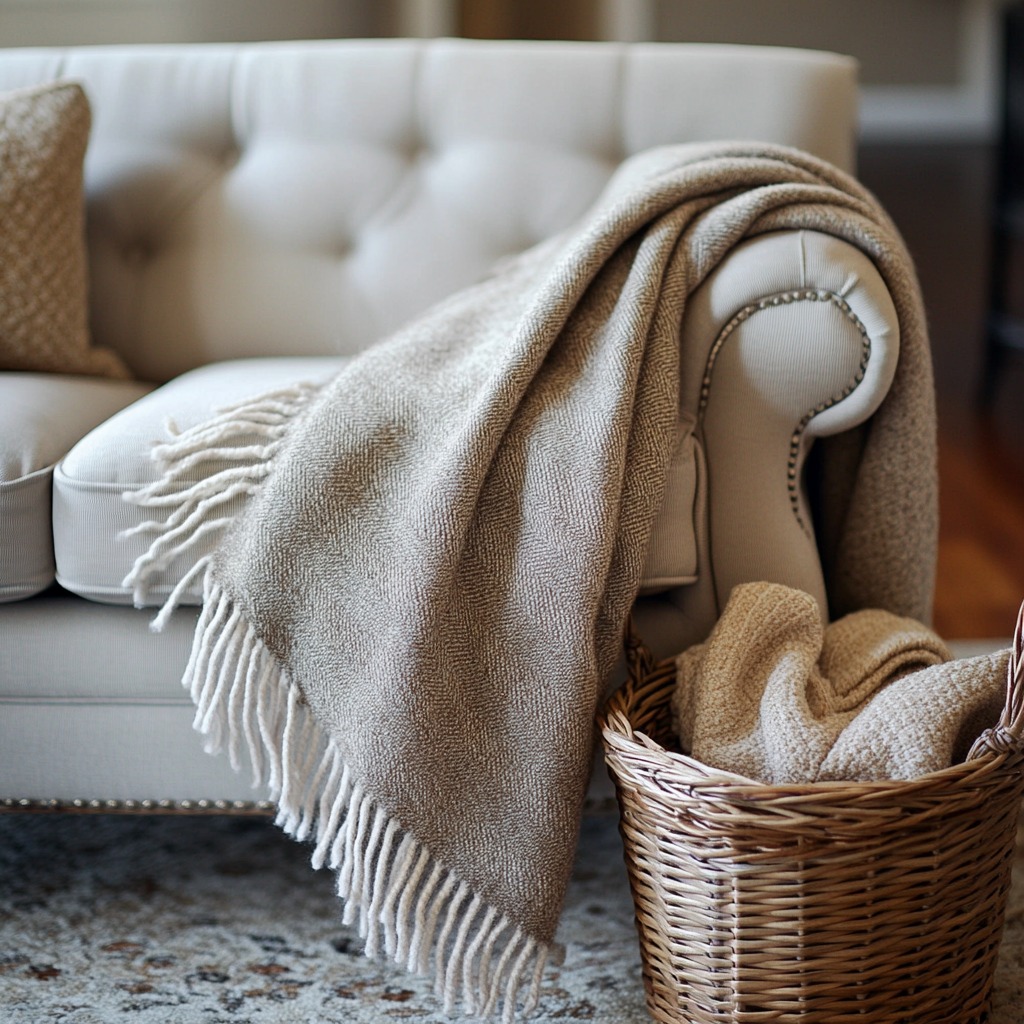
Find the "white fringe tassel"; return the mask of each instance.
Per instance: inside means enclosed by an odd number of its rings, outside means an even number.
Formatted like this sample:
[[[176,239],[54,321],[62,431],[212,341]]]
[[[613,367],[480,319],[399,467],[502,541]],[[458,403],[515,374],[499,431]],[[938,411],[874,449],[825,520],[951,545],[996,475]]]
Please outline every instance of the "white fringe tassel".
[[[145,605],[157,576],[181,556],[196,555],[195,564],[178,580],[150,627],[156,632],[163,628],[177,605],[206,570],[211,556],[196,554],[199,542],[209,552],[235,517],[229,513],[231,504],[253,495],[269,472],[294,416],[308,405],[310,398],[320,390],[320,385],[302,383],[219,409],[214,417],[181,432],[171,419],[165,424],[171,440],[154,446],[151,455],[163,468],[159,478],[147,486],[122,494],[124,500],[143,507],[171,510],[167,518],[147,520],[122,532],[121,537],[151,534],[154,538],[147,551],[138,558],[121,585],[131,588],[136,607]]]
[[[193,554],[195,562],[172,590],[151,626],[159,632],[190,587],[202,576],[203,605],[183,683],[196,707],[194,726],[205,738],[205,748],[211,755],[226,749],[232,768],[239,770],[247,753],[254,787],[265,785],[278,808],[276,823],[297,840],[313,840],[312,867],[328,866],[337,872],[337,892],[345,901],[343,922],[356,925],[371,957],[381,952],[409,970],[432,976],[446,1013],[461,1001],[466,1012],[487,1019],[501,1006],[504,1024],[535,1010],[545,965],[554,948],[538,943],[432,858],[430,852],[366,793],[307,707],[299,688],[271,655],[244,616],[213,578],[210,555],[196,552],[199,541],[207,552],[233,519],[224,506],[255,493],[268,473],[293,419],[319,387],[303,384],[221,410],[216,418],[181,432],[169,424],[172,440],[155,448],[153,456],[166,470],[153,484],[123,496],[139,505],[172,510],[164,521],[146,521],[125,534],[152,533],[155,539],[124,580],[141,606],[157,576],[181,556]]]
[[[278,809],[276,823],[296,839],[313,839],[312,865],[337,871],[337,892],[345,901],[344,922],[356,925],[369,957],[384,952],[392,961],[432,977],[447,1014],[460,1002],[467,1013],[489,1019],[501,1003],[504,1023],[513,1021],[519,1008],[527,1015],[537,1006],[544,967],[552,950],[536,942],[432,858],[429,852],[354,781],[339,752],[309,710],[299,690],[208,571],[204,580],[204,603],[184,684],[196,706],[195,727],[206,736],[206,751],[214,754],[225,748],[237,769],[243,747],[252,765],[254,785],[267,784]]]

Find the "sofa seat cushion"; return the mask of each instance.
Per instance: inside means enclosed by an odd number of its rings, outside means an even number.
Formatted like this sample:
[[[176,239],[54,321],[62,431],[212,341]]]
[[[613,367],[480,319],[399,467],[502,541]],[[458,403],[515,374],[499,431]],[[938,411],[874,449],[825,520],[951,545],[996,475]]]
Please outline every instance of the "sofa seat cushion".
[[[51,510],[51,487],[54,464],[85,434],[121,409],[145,395],[151,386],[134,382],[47,373],[7,372],[0,374],[0,564],[0,601],[17,601],[44,590],[53,583],[55,571]]]
[[[344,357],[242,359],[212,364],[182,375],[109,419],[83,438],[61,461],[54,474],[53,533],[57,580],[64,588],[88,599],[115,604],[131,604],[134,594],[124,582],[137,558],[147,550],[153,537],[147,533],[129,533],[136,525],[165,516],[163,509],[139,506],[125,500],[124,494],[156,480],[159,468],[150,456],[154,443],[166,438],[168,419],[181,431],[212,417],[218,408],[295,383],[325,381],[344,364]],[[654,592],[694,581],[697,557],[693,518],[697,504],[697,450],[689,422],[682,422],[676,456],[670,471],[662,515],[656,523],[643,583],[645,592]],[[145,601],[154,605],[162,603],[195,562],[214,548],[218,535],[210,534],[153,576]],[[202,582],[198,580],[185,594],[182,604],[200,604]],[[241,497],[218,514],[236,515],[245,499]],[[207,462],[198,473],[206,476],[223,466]]]

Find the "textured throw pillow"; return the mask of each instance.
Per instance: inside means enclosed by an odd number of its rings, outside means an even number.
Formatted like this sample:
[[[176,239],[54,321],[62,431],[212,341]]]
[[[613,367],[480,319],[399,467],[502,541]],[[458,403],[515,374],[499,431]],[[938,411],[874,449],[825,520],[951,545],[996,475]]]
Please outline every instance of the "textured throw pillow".
[[[114,352],[89,346],[87,271],[84,230],[83,163],[91,121],[89,105],[81,86],[71,82],[59,82],[0,95],[0,369],[127,377],[128,370]]]

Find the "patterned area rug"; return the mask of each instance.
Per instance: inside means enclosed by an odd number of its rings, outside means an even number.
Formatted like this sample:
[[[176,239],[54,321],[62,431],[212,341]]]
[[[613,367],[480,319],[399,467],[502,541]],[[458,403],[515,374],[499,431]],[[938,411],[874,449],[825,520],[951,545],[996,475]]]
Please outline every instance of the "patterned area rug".
[[[303,1024],[393,1024],[445,1024],[426,982],[362,957],[355,935],[343,927],[330,873],[310,870],[307,847],[291,842],[266,820],[247,818],[0,814],[0,1020],[7,1024],[100,1024],[121,1019],[134,1024]],[[582,1020],[603,1024],[644,1024],[646,1020],[632,910],[614,815],[587,817],[561,931],[567,950],[564,966],[547,968],[537,1024]],[[1024,856],[1019,855],[990,1024],[1024,1024]]]

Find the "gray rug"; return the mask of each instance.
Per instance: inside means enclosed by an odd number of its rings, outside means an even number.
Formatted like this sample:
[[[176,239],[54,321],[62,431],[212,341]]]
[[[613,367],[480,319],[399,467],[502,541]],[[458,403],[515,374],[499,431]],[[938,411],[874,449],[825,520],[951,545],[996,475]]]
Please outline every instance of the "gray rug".
[[[93,1024],[123,1020],[138,1024],[265,1024],[313,1022],[320,1024],[441,1024],[449,1020],[437,1010],[428,983],[362,957],[356,937],[342,925],[330,873],[310,870],[307,848],[292,842],[265,820],[246,818],[0,814],[0,1020],[5,1024]],[[582,1020],[603,1024],[644,1024],[646,1020],[632,912],[614,815],[587,818],[561,931],[568,950],[564,966],[547,968],[537,1024]],[[1024,859],[1020,858],[1000,962],[992,1024],[1024,1024]]]

